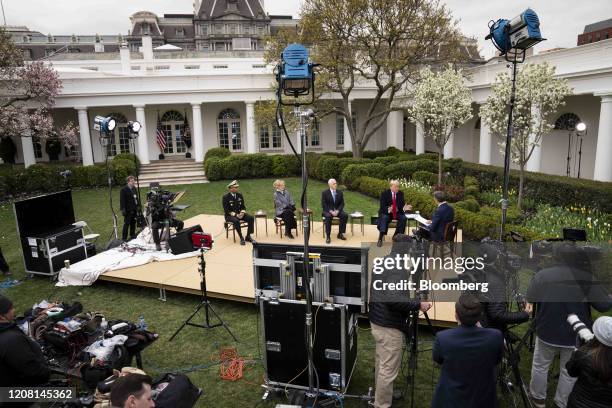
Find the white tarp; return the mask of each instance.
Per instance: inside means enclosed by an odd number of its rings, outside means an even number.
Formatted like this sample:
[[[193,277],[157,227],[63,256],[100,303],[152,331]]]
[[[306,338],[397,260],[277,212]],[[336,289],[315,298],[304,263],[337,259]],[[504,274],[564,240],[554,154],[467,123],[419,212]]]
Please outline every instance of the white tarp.
[[[68,268],[62,268],[58,276],[58,281],[55,286],[89,286],[95,282],[101,274],[106,272],[138,266],[153,262],[158,262],[182,259],[197,256],[200,251],[196,251],[175,255],[164,250],[160,251],[155,251],[155,246],[152,242],[150,230],[147,227],[137,238],[121,246],[106,251],[81,261],[72,265]]]

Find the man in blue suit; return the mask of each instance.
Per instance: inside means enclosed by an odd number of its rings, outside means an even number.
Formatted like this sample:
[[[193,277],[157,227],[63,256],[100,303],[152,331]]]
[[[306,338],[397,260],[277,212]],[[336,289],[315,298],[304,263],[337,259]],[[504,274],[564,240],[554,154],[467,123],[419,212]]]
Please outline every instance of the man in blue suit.
[[[425,237],[433,241],[444,241],[444,234],[446,225],[454,220],[454,208],[448,204],[445,199],[445,193],[441,191],[434,191],[434,198],[438,206],[432,216],[430,223],[424,229],[426,232]]]
[[[442,331],[437,334],[433,348],[433,360],[441,365],[441,372],[432,403],[432,408],[494,408],[498,407],[496,392],[496,366],[502,361],[504,340],[502,334],[498,329],[482,328],[478,322],[482,312],[480,300],[473,294],[463,293],[455,305],[456,317],[459,327]]]

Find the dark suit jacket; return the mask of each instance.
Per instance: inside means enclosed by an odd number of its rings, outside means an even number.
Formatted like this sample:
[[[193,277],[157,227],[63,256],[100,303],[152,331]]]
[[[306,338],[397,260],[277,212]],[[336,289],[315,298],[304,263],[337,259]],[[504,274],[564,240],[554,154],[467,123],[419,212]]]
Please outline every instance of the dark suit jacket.
[[[427,227],[431,233],[432,240],[437,241],[442,241],[444,238],[444,233],[446,225],[454,220],[454,211],[453,207],[446,203],[443,203],[435,210],[432,216],[432,223]]]
[[[246,210],[243,197],[241,193],[236,193],[236,198],[234,199],[231,193],[228,193],[223,196],[222,202],[224,210],[225,215],[229,217],[231,212],[238,213],[243,210],[247,211]]]
[[[392,206],[392,193],[389,188],[381,193],[380,200],[379,216],[386,214],[390,214],[387,208]],[[397,215],[404,214],[403,208],[405,204],[404,195],[402,191],[398,191],[396,197],[397,211]]]
[[[323,213],[328,213],[334,210],[338,210],[342,213],[344,206],[344,200],[342,191],[336,190],[336,199],[334,202],[330,189],[327,189],[322,192],[321,203],[322,201],[322,209]]]
[[[134,194],[138,194],[135,187],[132,191],[127,185],[121,189],[120,194],[120,208],[121,212],[127,214],[134,213],[138,210],[138,206],[134,198]]]
[[[433,360],[442,365],[439,379],[432,403],[432,408],[494,408],[499,406],[496,395],[496,367],[501,361],[503,354],[503,336],[499,330],[487,328],[460,326],[455,328],[441,331],[437,333],[433,348]]]

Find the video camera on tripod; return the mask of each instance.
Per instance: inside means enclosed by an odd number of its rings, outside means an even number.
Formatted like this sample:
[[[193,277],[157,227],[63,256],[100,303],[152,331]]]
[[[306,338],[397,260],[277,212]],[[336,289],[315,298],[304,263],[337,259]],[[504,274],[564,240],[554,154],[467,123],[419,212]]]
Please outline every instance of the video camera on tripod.
[[[169,191],[160,189],[159,184],[155,185],[152,182],[151,190],[146,194],[147,202],[147,213],[152,216],[152,221],[163,221],[172,217],[172,203],[176,195]]]

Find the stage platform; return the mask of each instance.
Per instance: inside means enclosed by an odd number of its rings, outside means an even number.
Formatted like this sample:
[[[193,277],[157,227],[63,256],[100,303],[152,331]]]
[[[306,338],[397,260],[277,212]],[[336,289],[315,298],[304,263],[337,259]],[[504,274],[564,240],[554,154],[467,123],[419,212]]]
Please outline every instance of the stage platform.
[[[185,227],[199,224],[205,232],[212,233],[214,237],[213,249],[206,253],[206,272],[208,293],[211,297],[251,303],[254,303],[254,281],[252,244],[241,246],[238,241],[234,243],[231,230],[227,238],[223,227],[224,219],[222,215],[199,215],[185,220]],[[195,256],[189,258],[149,263],[145,265],[106,272],[99,276],[101,280],[159,289],[161,299],[165,300],[167,291],[194,294],[200,294],[200,276],[198,270],[199,257]],[[343,241],[336,238],[338,226],[332,226],[332,241],[330,246],[339,247],[360,247],[365,243],[376,243],[378,232],[375,225],[365,225],[362,236],[360,224],[354,224],[354,236],[349,224],[345,235],[347,240]],[[258,223],[258,236],[254,237],[260,243],[284,243],[295,245],[303,243],[302,233],[294,239],[282,238],[276,234],[273,221],[268,219],[268,235],[266,237],[264,219],[256,219]],[[429,314],[431,319],[438,325],[454,324],[454,304],[447,302],[437,302]],[[326,246],[322,222],[315,222],[310,238],[310,245]],[[383,256],[385,248],[374,248],[372,256]],[[458,239],[461,240],[460,230]]]

